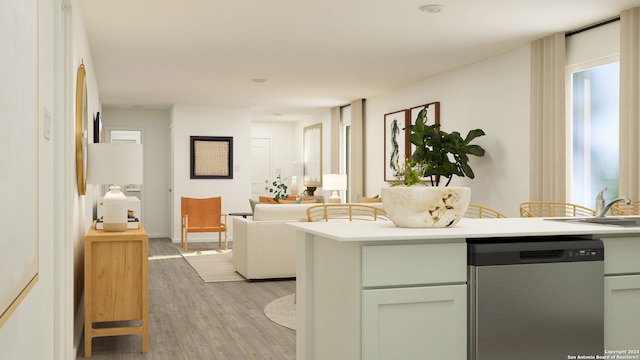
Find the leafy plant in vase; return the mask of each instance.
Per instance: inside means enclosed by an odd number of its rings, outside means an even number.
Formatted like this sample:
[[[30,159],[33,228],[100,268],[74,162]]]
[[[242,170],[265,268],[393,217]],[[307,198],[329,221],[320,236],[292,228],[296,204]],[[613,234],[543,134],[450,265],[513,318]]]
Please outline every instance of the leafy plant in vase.
[[[283,200],[288,198],[287,192],[288,188],[284,182],[286,178],[283,179],[279,174],[273,182],[272,181],[272,186],[269,190],[269,194],[270,193],[274,194],[274,199],[277,204],[281,198]]]
[[[484,156],[485,151],[481,146],[470,143],[475,139],[486,134],[480,129],[471,130],[463,139],[459,132],[448,133],[439,129],[439,124],[427,125],[427,106],[419,112],[414,124],[406,127],[410,131],[409,140],[415,147],[413,154],[407,159],[396,176],[397,180],[388,187],[382,188],[381,192],[385,209],[396,226],[403,227],[453,227],[463,217],[470,200],[470,187],[448,187],[454,175],[473,179],[475,176],[469,164],[469,155]],[[447,179],[444,187],[439,186],[442,179]]]

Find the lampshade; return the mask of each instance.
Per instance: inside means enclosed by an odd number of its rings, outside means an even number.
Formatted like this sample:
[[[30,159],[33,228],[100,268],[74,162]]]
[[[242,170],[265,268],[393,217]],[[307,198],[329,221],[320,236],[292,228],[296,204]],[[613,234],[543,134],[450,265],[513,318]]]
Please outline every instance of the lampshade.
[[[111,184],[110,191],[106,193],[103,202],[103,215],[102,222],[104,231],[126,231],[128,223],[128,205],[126,196],[121,192],[118,184],[143,184],[143,158],[142,145],[126,143],[100,143],[88,145],[87,159],[88,163],[87,170],[87,182],[91,184]]]
[[[329,203],[340,203],[342,198],[338,195],[338,191],[345,190],[347,189],[347,174],[323,174],[322,182],[324,190],[332,190],[332,194],[329,198]]]
[[[324,190],[347,190],[347,174],[323,174],[322,182]]]
[[[88,145],[87,183],[94,184],[143,184],[143,152],[142,145],[129,143],[97,143]]]

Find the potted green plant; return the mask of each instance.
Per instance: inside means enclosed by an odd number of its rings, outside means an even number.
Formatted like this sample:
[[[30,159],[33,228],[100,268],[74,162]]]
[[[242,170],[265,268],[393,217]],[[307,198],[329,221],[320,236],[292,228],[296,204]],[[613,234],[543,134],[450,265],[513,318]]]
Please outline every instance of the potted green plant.
[[[274,181],[273,180],[272,185],[270,189],[269,188],[269,193],[271,193],[274,195],[274,199],[276,203],[281,199],[287,199],[288,195],[287,194],[287,190],[288,188],[285,183],[286,179],[286,178],[283,179],[279,174]]]
[[[463,216],[470,201],[470,187],[448,187],[454,175],[464,177],[474,178],[475,176],[469,164],[469,155],[484,156],[485,151],[481,146],[470,143],[478,137],[486,134],[480,129],[471,130],[463,140],[459,132],[448,133],[439,129],[439,124],[427,125],[427,106],[419,112],[414,124],[406,127],[410,131],[409,140],[415,147],[413,154],[407,158],[396,175],[397,180],[388,187],[382,188],[381,192],[384,208],[395,225],[401,227],[454,227]],[[444,188],[439,186],[442,178],[447,178]]]
[[[422,179],[423,175],[423,171],[424,163],[417,164],[414,160],[406,158],[403,164],[396,168],[398,170],[395,176],[396,180],[391,183],[391,187],[402,186],[425,185],[428,185],[427,181]]]
[[[429,178],[431,185],[438,186],[442,177],[447,179],[445,186],[449,185],[454,175],[473,179],[475,175],[469,164],[469,155],[480,157],[484,156],[485,151],[482,147],[471,142],[486,133],[481,129],[476,129],[469,131],[463,140],[459,132],[455,131],[450,133],[441,130],[439,124],[426,125],[428,105],[419,112],[414,124],[406,127],[410,132],[409,141],[416,147],[410,159],[415,163],[425,164],[422,168],[422,177]]]

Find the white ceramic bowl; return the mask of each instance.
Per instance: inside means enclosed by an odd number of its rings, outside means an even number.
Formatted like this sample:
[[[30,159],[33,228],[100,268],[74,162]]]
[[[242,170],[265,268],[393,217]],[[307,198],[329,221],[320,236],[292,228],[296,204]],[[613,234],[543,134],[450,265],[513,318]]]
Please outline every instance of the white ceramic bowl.
[[[470,201],[471,189],[467,187],[442,187],[420,186],[405,187],[400,186],[396,187],[385,187],[381,189],[381,195],[384,208],[390,218],[397,227],[417,228],[436,227],[441,228],[455,226],[465,213]]]

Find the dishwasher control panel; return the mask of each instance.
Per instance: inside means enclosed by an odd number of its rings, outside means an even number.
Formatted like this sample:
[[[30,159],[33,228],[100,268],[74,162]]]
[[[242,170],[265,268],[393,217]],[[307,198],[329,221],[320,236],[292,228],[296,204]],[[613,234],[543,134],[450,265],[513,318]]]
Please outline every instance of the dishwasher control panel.
[[[567,250],[567,254],[570,259],[572,258],[578,260],[595,260],[602,259],[604,255],[604,249],[600,248],[586,248],[582,249],[577,249]]]

